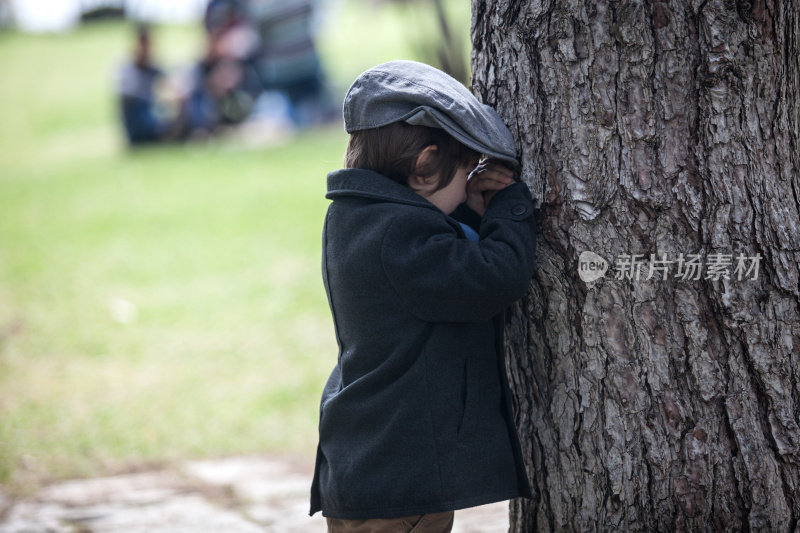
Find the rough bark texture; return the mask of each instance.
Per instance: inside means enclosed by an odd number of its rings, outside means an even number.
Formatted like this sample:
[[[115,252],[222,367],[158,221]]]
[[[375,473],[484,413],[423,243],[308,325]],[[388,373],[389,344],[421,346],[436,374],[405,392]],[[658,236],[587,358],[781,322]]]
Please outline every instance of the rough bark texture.
[[[538,270],[528,294],[509,317],[507,353],[517,417],[536,498],[511,503],[512,531],[800,531],[800,177],[800,5],[793,1],[673,0],[621,1],[473,0],[473,91],[498,110],[516,136],[523,155],[523,177],[542,204]],[[699,280],[678,278],[678,262],[647,280],[650,255],[671,260],[698,253],[704,266]],[[588,284],[578,277],[578,256],[593,250],[611,265],[605,276]],[[758,277],[738,279],[733,270],[738,256],[762,256]],[[641,254],[645,264],[639,279],[616,279],[626,254]],[[728,280],[710,274],[715,254],[733,254]]]

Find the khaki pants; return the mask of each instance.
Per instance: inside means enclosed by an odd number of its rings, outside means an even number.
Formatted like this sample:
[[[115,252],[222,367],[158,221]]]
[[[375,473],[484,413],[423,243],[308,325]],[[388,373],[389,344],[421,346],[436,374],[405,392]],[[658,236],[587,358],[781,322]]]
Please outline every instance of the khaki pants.
[[[454,518],[454,511],[448,511],[440,513],[417,515],[388,519],[346,520],[331,518],[327,518],[328,533],[449,533],[452,529]]]

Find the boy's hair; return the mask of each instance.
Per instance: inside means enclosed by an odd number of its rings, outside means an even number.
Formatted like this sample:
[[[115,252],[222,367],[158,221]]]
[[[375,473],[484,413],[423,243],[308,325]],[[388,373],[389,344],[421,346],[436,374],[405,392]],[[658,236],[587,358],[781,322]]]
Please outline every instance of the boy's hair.
[[[410,125],[404,122],[395,122],[384,126],[351,132],[345,157],[345,167],[367,169],[381,174],[405,186],[412,175],[427,178],[439,173],[440,178],[435,191],[446,187],[453,179],[458,168],[478,161],[480,154],[459,142],[442,129],[423,126]],[[416,165],[417,158],[425,147],[435,145],[437,149],[432,158],[431,163],[420,166]]]

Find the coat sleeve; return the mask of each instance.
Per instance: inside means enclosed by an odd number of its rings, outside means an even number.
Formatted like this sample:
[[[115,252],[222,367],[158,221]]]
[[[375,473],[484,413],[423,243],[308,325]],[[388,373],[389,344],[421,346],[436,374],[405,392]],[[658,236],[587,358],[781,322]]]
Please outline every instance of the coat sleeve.
[[[446,224],[438,214],[432,211],[429,215],[398,218],[389,228],[384,236],[381,253],[383,268],[400,301],[415,316],[422,320],[442,322],[481,322],[489,320],[521,296],[527,288],[533,272],[535,244],[535,226],[534,207],[527,187],[519,182],[497,193],[487,209],[480,226],[480,242],[475,242],[459,238],[455,229]]]

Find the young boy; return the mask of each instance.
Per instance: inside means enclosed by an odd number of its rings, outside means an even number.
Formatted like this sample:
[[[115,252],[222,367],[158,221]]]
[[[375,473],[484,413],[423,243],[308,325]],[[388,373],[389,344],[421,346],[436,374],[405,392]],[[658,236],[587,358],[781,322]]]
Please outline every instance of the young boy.
[[[351,134],[344,169],[328,174],[328,198],[332,199],[323,229],[323,274],[340,350],[337,363],[325,387],[321,403],[317,461],[311,493],[311,514],[322,510],[330,532],[383,531],[446,532],[452,528],[453,510],[531,495],[512,415],[502,347],[503,310],[525,292],[533,271],[535,232],[532,200],[525,184],[516,183],[508,166],[517,167],[514,139],[494,110],[482,104],[456,80],[433,67],[409,61],[393,61],[366,71],[349,88],[344,104],[345,129]],[[482,155],[486,159],[470,174]]]

